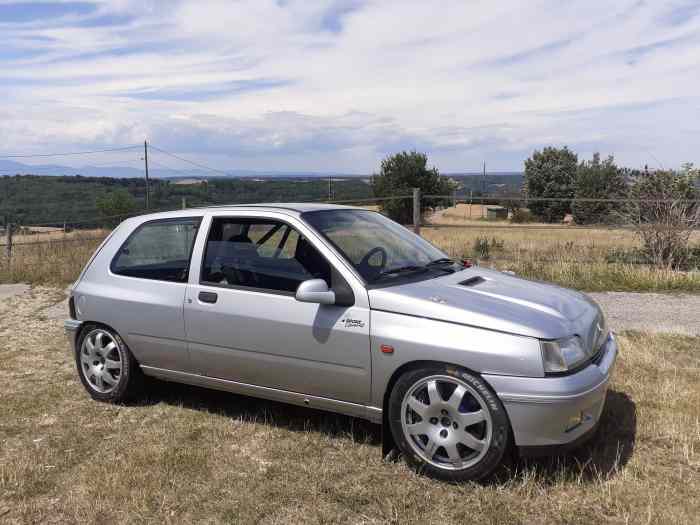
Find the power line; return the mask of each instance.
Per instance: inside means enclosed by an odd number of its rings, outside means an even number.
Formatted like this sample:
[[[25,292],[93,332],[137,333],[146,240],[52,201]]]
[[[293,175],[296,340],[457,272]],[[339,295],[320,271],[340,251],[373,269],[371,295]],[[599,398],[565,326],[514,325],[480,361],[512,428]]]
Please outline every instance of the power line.
[[[6,159],[13,158],[42,158],[51,157],[70,156],[91,154],[122,151],[139,148],[142,147],[139,145],[129,146],[97,150],[72,152],[41,154],[22,154],[0,155],[0,158]]]
[[[230,174],[222,170],[210,167],[200,163],[195,162],[179,156],[157,147],[151,144],[150,147],[155,150],[170,156],[179,160],[200,168],[225,175],[230,177]]]

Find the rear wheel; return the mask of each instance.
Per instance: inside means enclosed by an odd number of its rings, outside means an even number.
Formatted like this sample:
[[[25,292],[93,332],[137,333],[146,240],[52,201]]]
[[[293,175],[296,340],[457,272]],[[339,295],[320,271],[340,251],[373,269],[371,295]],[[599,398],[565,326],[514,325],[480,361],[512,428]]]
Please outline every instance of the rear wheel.
[[[75,357],[79,375],[84,387],[93,398],[102,401],[118,402],[123,401],[135,395],[140,388],[142,381],[142,373],[135,359],[119,335],[111,329],[96,325],[88,325],[82,331],[77,341]]]
[[[509,445],[510,425],[504,409],[500,401],[482,379],[462,369],[444,365],[432,365],[405,373],[399,378],[392,391],[389,403],[390,426],[396,442],[403,453],[408,463],[431,476],[448,481],[462,481],[479,479],[488,475],[498,467]]]

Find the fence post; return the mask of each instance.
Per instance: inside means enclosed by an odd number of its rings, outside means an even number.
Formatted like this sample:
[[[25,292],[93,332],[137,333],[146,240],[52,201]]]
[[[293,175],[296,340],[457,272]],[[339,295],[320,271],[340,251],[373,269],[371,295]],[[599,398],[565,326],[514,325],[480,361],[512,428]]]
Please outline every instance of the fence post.
[[[6,221],[5,225],[6,231],[6,251],[7,265],[9,269],[11,263],[12,249],[12,245],[13,225],[9,222]]]
[[[413,188],[413,218],[414,232],[420,236],[420,230],[421,216],[420,207],[421,201],[420,188]]]
[[[182,197],[181,202],[183,211],[185,208],[186,210],[186,197]]]
[[[457,200],[457,196],[456,198],[457,191],[455,190],[453,190],[452,195],[452,207],[455,208],[456,208]]]

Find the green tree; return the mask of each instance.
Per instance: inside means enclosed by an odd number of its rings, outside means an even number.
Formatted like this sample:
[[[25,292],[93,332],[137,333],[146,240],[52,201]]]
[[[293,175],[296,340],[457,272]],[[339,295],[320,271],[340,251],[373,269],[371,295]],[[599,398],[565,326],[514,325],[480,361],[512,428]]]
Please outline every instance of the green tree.
[[[101,216],[107,219],[109,223],[117,223],[134,210],[136,206],[133,196],[124,188],[116,188],[100,195],[96,199],[96,207]]]
[[[613,156],[608,156],[608,158],[601,162],[599,153],[595,153],[591,161],[584,161],[579,164],[577,171],[575,185],[575,199],[572,209],[574,219],[577,224],[607,223],[613,218],[615,209],[619,209],[619,203],[611,202],[591,202],[584,199],[614,199],[625,197],[627,186],[625,178],[625,172],[616,165]],[[583,199],[580,203],[578,199]]]
[[[425,154],[414,151],[408,152],[404,151],[386,158],[381,162],[380,173],[373,176],[371,180],[371,186],[376,197],[392,197],[408,195],[412,195],[412,188],[420,188],[422,195],[446,195],[451,193],[452,185],[448,179],[440,175],[437,169],[427,167],[427,158]],[[413,204],[411,199],[398,199],[383,202],[381,206],[383,211],[392,219],[403,224],[413,223]],[[442,199],[421,198],[421,215],[427,210],[443,203]]]
[[[567,148],[546,147],[542,152],[536,150],[530,158],[525,161],[525,183],[528,199],[557,199],[555,200],[536,200],[528,202],[528,206],[532,213],[545,222],[557,222],[562,220],[566,214],[571,212],[571,200],[574,196],[576,175],[578,161],[577,155]]]

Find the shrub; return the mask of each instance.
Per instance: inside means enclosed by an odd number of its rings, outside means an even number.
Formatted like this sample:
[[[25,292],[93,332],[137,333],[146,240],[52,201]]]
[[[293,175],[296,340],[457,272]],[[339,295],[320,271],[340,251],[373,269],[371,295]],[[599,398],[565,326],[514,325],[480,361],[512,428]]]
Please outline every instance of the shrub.
[[[523,208],[517,208],[513,210],[510,220],[513,223],[527,223],[534,222],[537,220],[530,211],[529,209]]]
[[[474,240],[472,252],[473,252],[474,256],[480,259],[489,259],[493,250],[503,250],[504,246],[504,241],[493,237],[489,240],[488,237],[483,237],[479,236]]]
[[[696,186],[697,172],[692,169],[692,165],[687,165],[682,172],[665,171],[647,172],[638,175],[632,184],[629,201],[622,211],[623,219],[633,225],[642,242],[645,255],[652,264],[672,269],[686,268],[692,256],[692,251],[689,245],[690,238],[694,230],[700,227],[700,207],[696,201],[700,193]]]

